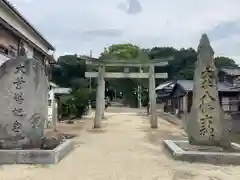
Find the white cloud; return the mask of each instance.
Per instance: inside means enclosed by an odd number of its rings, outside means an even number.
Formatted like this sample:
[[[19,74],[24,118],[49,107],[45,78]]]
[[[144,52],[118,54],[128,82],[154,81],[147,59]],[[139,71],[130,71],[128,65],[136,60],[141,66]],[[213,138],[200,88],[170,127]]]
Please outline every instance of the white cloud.
[[[235,22],[240,24],[240,16],[239,12],[240,0],[180,0],[138,0],[142,8],[142,12],[130,15],[125,13],[118,8],[118,5],[126,0],[90,0],[86,1],[74,0],[65,1],[53,0],[43,0],[39,1],[35,0],[30,0],[26,1],[20,0],[11,0],[22,13],[57,47],[57,54],[63,54],[64,52],[73,53],[88,53],[91,48],[94,55],[98,55],[102,51],[105,46],[118,43],[129,42],[135,43],[145,47],[170,45],[178,48],[191,46],[196,49],[201,33],[213,30],[217,32],[218,28],[214,29],[218,25],[228,22]],[[216,55],[224,55],[232,57],[240,57],[240,51],[238,52],[240,41],[239,33],[233,32],[236,34],[228,34],[222,39],[214,39],[212,42]],[[124,32],[118,36],[101,36],[101,33],[92,37],[90,35],[86,35],[86,31],[106,31],[113,29]],[[239,64],[240,59],[236,59]]]

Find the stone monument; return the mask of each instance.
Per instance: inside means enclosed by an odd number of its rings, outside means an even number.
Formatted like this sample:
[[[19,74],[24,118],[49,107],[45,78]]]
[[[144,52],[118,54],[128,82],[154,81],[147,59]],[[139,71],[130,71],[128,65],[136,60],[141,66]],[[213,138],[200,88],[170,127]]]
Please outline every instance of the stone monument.
[[[47,77],[45,73],[44,67],[40,61],[33,59],[28,59],[24,56],[6,61],[0,68],[0,108],[1,106],[0,115],[0,149],[23,149],[40,148],[44,134],[44,124],[48,117],[47,109],[48,87],[48,82]]]
[[[186,130],[188,135],[189,143],[193,145],[202,145],[215,146],[230,147],[231,144],[229,139],[228,130],[226,119],[223,111],[221,107],[218,95],[218,89],[217,85],[218,81],[218,77],[217,72],[214,61],[214,53],[208,38],[206,34],[203,34],[200,41],[198,48],[198,58],[194,76],[193,99],[191,110],[187,122],[187,126]]]
[[[240,145],[231,141],[230,139],[229,124],[230,118],[225,115],[219,102],[217,70],[215,66],[213,57],[214,53],[206,34],[203,34],[198,47],[198,58],[194,75],[193,98],[191,110],[185,121],[184,126],[188,136],[188,141],[183,138],[183,140],[164,140],[164,144],[173,156],[175,160],[179,160],[193,162],[203,162],[213,164],[229,164],[240,165]]]
[[[23,52],[22,56],[6,61],[0,68],[0,108],[0,164],[56,164],[70,152],[74,149],[74,142],[70,139],[66,139],[65,136],[57,137],[51,137],[44,134],[44,126],[45,122],[48,118],[48,80],[44,65],[40,61],[33,59],[27,59],[26,55]]]

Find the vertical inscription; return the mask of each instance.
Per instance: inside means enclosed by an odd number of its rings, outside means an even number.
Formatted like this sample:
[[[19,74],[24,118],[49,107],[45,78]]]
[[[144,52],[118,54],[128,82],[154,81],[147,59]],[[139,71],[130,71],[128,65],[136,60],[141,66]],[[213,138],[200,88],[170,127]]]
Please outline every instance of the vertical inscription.
[[[26,115],[26,114],[22,108],[14,108],[12,111],[15,116],[21,116],[21,117]]]
[[[12,131],[17,133],[21,131],[21,127],[22,125],[17,119],[13,124],[13,126]]]
[[[16,69],[14,73],[15,74],[17,75],[16,79],[13,83],[13,85],[15,85],[16,92],[14,92],[13,99],[18,105],[18,107],[15,107],[12,111],[13,115],[15,116],[17,120],[15,120],[12,126],[12,131],[16,133],[22,132],[21,131],[21,129],[22,125],[20,120],[18,119],[24,116],[26,116],[26,114],[24,110],[21,106],[24,102],[24,96],[23,92],[19,91],[25,86],[23,85],[27,82],[24,79],[24,75],[26,72],[25,66],[24,64],[20,64],[20,65],[16,67]]]
[[[26,70],[24,64],[20,64],[20,66],[17,66],[16,69],[15,74],[20,73],[25,74],[26,72]]]
[[[204,92],[204,93],[200,99],[200,105],[197,107],[199,108],[202,115],[201,115],[202,117],[200,119],[200,135],[204,136],[208,136],[209,141],[214,139],[214,131],[215,131],[212,125],[213,123],[213,117],[211,114],[215,109],[216,108],[212,107],[211,102],[215,101],[216,99],[210,95],[209,91],[207,89],[215,86],[213,79],[214,73],[213,69],[209,68],[206,68],[201,74],[201,80],[200,85]]]
[[[209,87],[213,87],[215,85],[213,81],[214,72],[212,68],[207,67],[202,73],[201,71],[201,84],[200,84],[203,89],[207,89]]]
[[[22,89],[24,83],[25,84],[26,83],[23,78],[24,77],[17,77],[15,81],[14,80],[13,84],[16,85],[16,89]]]
[[[41,121],[41,117],[40,114],[36,113],[30,118],[30,122],[32,126],[32,128],[36,128],[40,125]]]
[[[14,95],[13,99],[19,104],[23,104],[24,101],[23,94],[22,92],[18,93],[14,93]]]

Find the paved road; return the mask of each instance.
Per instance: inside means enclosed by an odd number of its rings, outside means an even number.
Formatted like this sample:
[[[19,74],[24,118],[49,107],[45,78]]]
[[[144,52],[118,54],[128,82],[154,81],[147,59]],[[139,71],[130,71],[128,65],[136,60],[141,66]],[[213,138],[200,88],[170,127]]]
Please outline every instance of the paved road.
[[[179,128],[160,119],[159,130],[149,130],[149,122],[146,116],[139,116],[137,112],[131,114],[117,113],[105,113],[107,118],[103,122],[103,127],[101,131],[94,131],[91,129],[92,125],[92,121],[85,121],[85,126],[76,141],[79,146],[68,156],[57,165],[43,166],[14,165],[10,166],[3,166],[0,170],[0,179],[7,180],[65,180],[69,179],[74,180],[227,180],[240,180],[240,167],[222,166],[224,167],[202,164],[193,164],[175,161],[167,154],[162,144],[162,139],[178,138],[185,135]],[[129,112],[129,109],[114,109],[120,112]]]

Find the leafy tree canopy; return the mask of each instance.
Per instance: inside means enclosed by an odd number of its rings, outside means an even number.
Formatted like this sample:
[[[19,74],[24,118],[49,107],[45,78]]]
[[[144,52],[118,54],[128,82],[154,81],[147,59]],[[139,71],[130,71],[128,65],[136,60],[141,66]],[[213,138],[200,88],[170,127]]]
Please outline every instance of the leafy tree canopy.
[[[176,79],[185,79],[192,80],[193,78],[195,66],[197,59],[197,52],[192,48],[188,48],[176,49],[172,47],[157,47],[141,49],[141,48],[135,45],[131,44],[114,44],[104,49],[104,52],[101,53],[100,58],[105,58],[109,60],[130,60],[134,59],[138,61],[142,61],[143,59],[147,59],[141,54],[147,55],[149,59],[163,59],[169,57],[173,57],[168,66],[164,67],[160,67],[155,69],[156,72],[167,72],[169,80]],[[61,86],[65,87],[80,88],[87,88],[89,83],[87,79],[85,78],[86,66],[84,58],[82,58],[76,55],[67,55],[59,57],[56,65],[53,69],[53,81]],[[138,84],[148,87],[148,80],[126,79],[111,79],[113,80],[108,80],[106,88],[109,88],[110,85],[119,91],[129,95],[125,99],[136,99],[133,93],[136,89]],[[221,56],[215,58],[215,63],[217,68],[237,68],[238,66],[233,59],[226,57]],[[112,67],[107,70],[109,71],[122,72],[125,70],[121,67]],[[139,68],[130,68],[130,71],[135,72],[139,72]],[[160,83],[158,80],[156,84]]]
[[[103,53],[101,53],[101,57],[107,56],[108,58],[109,56],[113,58],[126,60],[129,59],[136,58],[138,55],[139,51],[139,47],[135,45],[129,44],[114,44],[105,49]]]
[[[82,87],[86,87],[87,84],[85,78],[85,73],[86,69],[85,60],[84,60],[80,58],[76,55],[66,55],[64,56],[60,56],[56,64],[53,69],[53,81],[57,84],[64,87],[77,87],[75,88]]]

